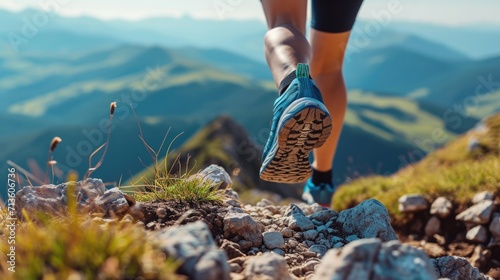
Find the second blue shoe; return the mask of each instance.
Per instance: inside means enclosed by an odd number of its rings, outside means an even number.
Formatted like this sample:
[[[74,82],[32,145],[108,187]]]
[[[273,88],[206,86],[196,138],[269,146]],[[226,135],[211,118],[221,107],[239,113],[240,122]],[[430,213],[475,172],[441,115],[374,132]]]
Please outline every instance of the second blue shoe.
[[[296,77],[281,96],[276,99],[273,110],[273,117],[270,135],[263,152],[263,161],[260,172],[261,179],[273,182],[291,183],[304,182],[311,176],[311,169],[309,161],[309,153],[315,148],[321,147],[331,133],[332,123],[330,115],[324,104],[320,91],[310,78],[308,64],[298,64],[296,72]]]
[[[310,204],[317,203],[322,206],[331,208],[331,203],[334,193],[336,189],[334,184],[327,184],[323,183],[319,185],[315,185],[312,181],[312,179],[309,179],[304,187],[302,198],[306,203]]]

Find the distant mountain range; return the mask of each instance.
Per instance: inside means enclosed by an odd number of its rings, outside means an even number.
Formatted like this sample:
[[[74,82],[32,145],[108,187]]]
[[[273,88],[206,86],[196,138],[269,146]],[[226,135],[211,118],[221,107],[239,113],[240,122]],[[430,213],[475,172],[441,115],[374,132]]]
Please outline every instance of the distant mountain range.
[[[113,133],[112,142],[107,161],[101,172],[113,180],[126,179],[142,168],[138,156],[144,161],[149,160],[138,137],[137,125],[130,110],[125,108],[132,102],[153,146],[157,146],[170,126],[175,133],[186,132],[173,147],[178,147],[200,127],[221,114],[230,115],[247,129],[258,145],[263,145],[269,132],[272,103],[276,96],[274,85],[267,79],[262,79],[263,64],[223,51],[195,49],[165,49],[158,47],[122,46],[107,50],[61,57],[37,54],[0,57],[3,67],[10,72],[9,77],[1,80],[0,110],[7,112],[1,123],[3,131],[9,131],[0,141],[6,148],[0,154],[2,162],[9,159],[24,163],[30,156],[42,163],[46,160],[46,147],[54,135],[65,138],[58,155],[63,165],[72,150],[76,150],[81,141],[88,141],[85,131],[94,131],[102,120],[107,118],[107,107],[111,101],[117,101],[119,106],[115,118],[117,126]],[[426,140],[434,128],[440,128],[449,139],[475,123],[478,119],[471,117],[464,118],[464,126],[457,128],[448,128],[442,116],[444,109],[438,106],[404,97],[353,89],[350,93],[350,103],[335,168],[338,180],[367,173],[387,173],[397,169],[403,156],[416,149],[422,149],[416,140]],[[82,160],[75,166],[82,174],[85,170],[88,152],[81,155]],[[221,59],[213,59],[215,54]]]
[[[65,18],[55,17],[25,44],[21,45],[19,53],[13,53],[7,36],[2,36],[0,43],[0,148],[0,168],[6,167],[5,160],[10,159],[26,167],[28,158],[32,158],[45,169],[48,146],[53,136],[64,138],[54,155],[61,165],[77,169],[82,175],[88,167],[87,155],[102,143],[102,125],[108,117],[108,106],[111,101],[118,102],[110,148],[104,164],[94,175],[109,181],[127,180],[152,162],[138,136],[137,122],[128,106],[134,106],[148,143],[158,148],[168,128],[173,128],[167,141],[184,131],[171,148],[178,148],[204,126],[222,114],[242,125],[257,148],[265,143],[269,132],[272,104],[277,95],[269,70],[262,60],[262,23],[249,21],[235,22],[200,21],[188,18],[147,20],[136,23],[120,21],[105,22],[89,18]],[[386,174],[394,172],[408,161],[418,160],[424,154],[472,127],[478,120],[500,108],[499,73],[500,57],[477,60],[443,45],[414,35],[387,30],[372,39],[368,46],[362,47],[354,40],[346,59],[345,75],[349,89],[349,108],[335,164],[335,179],[340,181],[367,174],[377,173]],[[35,11],[29,10],[16,14],[0,10],[0,31],[3,35],[22,30],[21,16],[29,17]],[[480,85],[485,89],[481,98],[471,100]],[[467,106],[467,113],[455,108],[460,105]]]
[[[90,48],[97,48],[126,43],[145,45],[159,45],[169,47],[195,46],[199,48],[214,48],[227,50],[260,61],[264,61],[262,46],[266,27],[263,22],[254,20],[199,20],[188,17],[174,18],[154,18],[137,21],[114,20],[104,21],[88,17],[63,17],[50,15],[46,24],[39,26],[31,19],[37,14],[46,12],[30,9],[18,12],[0,10],[0,34],[14,33],[22,36],[23,28],[36,30],[36,35],[28,39],[29,43],[23,44],[18,48],[22,51],[47,51],[57,52],[64,51],[71,52]],[[352,38],[360,37],[363,46],[369,41],[367,48],[375,48],[383,44],[387,45],[404,44],[406,48],[436,56],[441,59],[455,58],[463,56],[475,59],[482,59],[500,55],[500,51],[497,47],[500,43],[500,28],[485,28],[478,26],[462,26],[458,28],[451,26],[439,26],[430,24],[411,22],[391,22],[387,27],[375,22],[358,20],[353,30]],[[1,36],[0,41],[2,49],[12,51],[8,36]],[[366,30],[379,30],[365,26],[376,25],[382,30],[376,33]]]

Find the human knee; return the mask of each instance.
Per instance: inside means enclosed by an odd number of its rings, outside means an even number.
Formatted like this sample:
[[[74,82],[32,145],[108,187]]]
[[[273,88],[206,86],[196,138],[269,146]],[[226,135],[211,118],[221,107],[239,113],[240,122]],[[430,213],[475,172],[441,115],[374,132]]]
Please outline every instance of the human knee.
[[[278,40],[283,40],[281,39],[285,38],[301,35],[299,30],[292,24],[288,23],[284,23],[286,24],[282,24],[274,26],[267,31],[264,37],[266,44],[274,42]]]
[[[264,42],[265,46],[268,50],[272,50],[279,46],[286,45],[295,45],[300,47],[305,48],[309,51],[310,47],[306,39],[302,33],[292,24],[283,24],[272,28],[267,31],[264,37]]]

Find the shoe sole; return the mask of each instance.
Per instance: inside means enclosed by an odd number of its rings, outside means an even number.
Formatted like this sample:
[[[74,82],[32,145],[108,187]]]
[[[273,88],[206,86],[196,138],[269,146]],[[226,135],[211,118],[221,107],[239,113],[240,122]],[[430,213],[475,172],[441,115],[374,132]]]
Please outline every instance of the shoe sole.
[[[278,148],[272,159],[261,173],[261,179],[272,182],[289,183],[297,183],[306,181],[311,175],[311,167],[309,161],[309,154],[314,148],[318,148],[322,146],[330,135],[332,128],[332,123],[331,118],[326,109],[322,104],[319,103],[315,106],[311,106],[303,108],[286,121],[279,132],[278,139]]]

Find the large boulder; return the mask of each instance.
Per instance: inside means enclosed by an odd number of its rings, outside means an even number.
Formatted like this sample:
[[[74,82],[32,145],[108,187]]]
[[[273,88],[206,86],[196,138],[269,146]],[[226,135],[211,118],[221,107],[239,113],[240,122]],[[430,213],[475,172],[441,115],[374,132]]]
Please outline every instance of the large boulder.
[[[477,225],[481,225],[488,224],[495,210],[495,203],[491,200],[485,200],[478,203],[467,209],[458,215],[457,215],[456,219],[464,222]]]
[[[285,245],[283,236],[282,236],[281,232],[267,232],[263,233],[263,241],[265,246],[269,249],[275,249],[277,248],[282,249]]]
[[[446,218],[452,214],[453,206],[451,202],[445,197],[438,197],[432,204],[431,206],[430,213],[437,216],[441,218]]]
[[[344,236],[350,236],[354,235],[360,238],[379,238],[383,241],[397,240],[398,239],[395,232],[390,223],[389,213],[382,203],[374,199],[370,199],[364,201],[357,206],[340,212],[339,216],[337,220],[337,224],[341,225]]]
[[[178,262],[179,266],[177,273],[185,275],[194,280],[229,280],[230,269],[227,260],[226,254],[222,251],[218,249],[206,224],[200,221],[195,222],[177,227],[165,228],[154,234],[153,237],[155,239],[160,250],[164,252],[166,256],[172,258]]]
[[[466,258],[454,256],[445,256],[433,260],[433,264],[435,268],[436,272],[436,276],[439,278],[446,278],[450,280],[460,280],[464,279],[481,280],[487,280],[492,279],[481,274],[479,270],[468,262]]]
[[[77,210],[82,213],[86,213],[93,212],[102,213],[106,216],[121,216],[128,212],[131,202],[117,187],[107,191],[103,183],[100,179],[89,178],[72,184],[66,183],[55,185],[50,184],[35,187],[27,186],[18,191],[16,195],[16,209],[18,217],[22,219],[22,208],[34,219],[36,212],[42,212],[51,215],[63,215],[67,213],[68,209],[68,195],[74,195],[76,202]],[[74,186],[72,193],[68,193],[68,186]]]
[[[391,241],[384,244],[381,239],[373,238],[354,241],[339,249],[332,249],[327,252],[317,270],[313,279],[321,280],[328,279],[385,279],[389,280],[394,279],[410,279],[415,280],[420,279],[424,280],[431,279],[435,279],[435,272],[431,261],[423,252],[413,247],[401,244],[399,241]]]
[[[423,195],[419,194],[407,194],[399,198],[399,211],[402,212],[414,212],[419,211],[426,210],[430,207],[428,202]]]
[[[297,231],[305,231],[310,230],[315,228],[315,226],[312,222],[305,214],[300,207],[294,204],[290,204],[290,206],[285,213],[285,216],[287,216],[288,226],[290,228]]]
[[[224,237],[229,238],[237,236],[240,236],[251,243],[253,247],[258,247],[262,245],[263,237],[258,225],[253,218],[249,215],[245,213],[238,213],[230,212],[224,216]]]
[[[212,164],[206,168],[196,174],[192,175],[188,180],[198,179],[204,182],[210,183],[214,188],[225,189],[232,187],[232,181],[230,176],[225,170],[225,169],[218,165]]]

